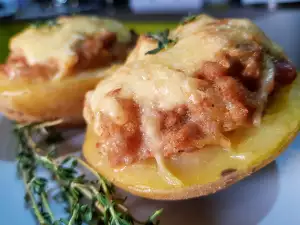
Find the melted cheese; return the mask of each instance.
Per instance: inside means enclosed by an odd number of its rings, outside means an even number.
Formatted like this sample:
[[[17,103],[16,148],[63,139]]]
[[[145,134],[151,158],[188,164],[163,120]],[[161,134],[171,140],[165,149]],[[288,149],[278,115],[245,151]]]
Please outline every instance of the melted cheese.
[[[122,98],[133,98],[142,108],[147,107],[155,107],[162,110],[170,110],[181,104],[187,103],[196,99],[201,99],[201,91],[199,91],[200,84],[193,77],[195,72],[199,70],[204,62],[209,61],[216,61],[217,54],[234,45],[248,41],[252,41],[254,35],[258,35],[260,43],[268,43],[267,46],[272,46],[272,42],[264,36],[262,32],[253,24],[247,20],[234,20],[228,25],[209,25],[213,22],[217,23],[219,21],[209,17],[200,15],[194,23],[190,23],[185,26],[181,26],[172,32],[172,37],[178,39],[177,44],[167,50],[164,50],[154,55],[145,55],[145,52],[153,48],[153,41],[143,37],[139,42],[137,48],[133,51],[126,64],[121,68],[111,77],[100,83],[92,95],[90,104],[94,113],[101,112],[110,116],[114,120],[121,118],[122,112],[121,107],[117,107],[114,97],[106,94],[116,89],[121,89],[118,96]],[[245,31],[249,26],[249,31]]]
[[[152,111],[153,110],[149,108],[145,108],[143,111],[142,116],[142,125],[145,138],[145,142],[147,146],[152,152],[157,163],[158,171],[159,174],[165,179],[168,184],[178,186],[183,185],[181,181],[173,175],[167,167],[165,163],[165,160],[161,150],[161,145],[162,139],[160,129],[160,124],[158,120],[156,118],[158,117],[157,113]]]
[[[94,112],[100,111],[105,114],[110,116],[116,122],[117,118],[122,118],[122,112],[116,104],[118,104],[115,98],[106,94],[116,89],[121,89],[118,96],[125,98],[133,98],[142,105],[148,108],[155,107],[163,110],[167,109],[171,109],[175,106],[185,103],[187,99],[192,93],[197,94],[198,85],[194,78],[188,78],[181,72],[172,70],[165,66],[157,64],[152,64],[151,69],[145,70],[147,66],[142,61],[134,65],[135,70],[131,72],[127,66],[125,66],[120,69],[111,77],[100,83],[101,88],[97,88],[91,98],[91,107]]]
[[[263,70],[260,90],[258,92],[257,101],[259,105],[256,110],[253,121],[254,125],[258,126],[261,124],[261,120],[262,114],[268,99],[268,96],[270,92],[274,86],[275,80],[275,71],[274,64],[269,56],[265,56],[265,61],[264,70]]]
[[[130,32],[120,23],[116,21],[107,19],[102,19],[97,17],[75,16],[73,17],[62,17],[57,19],[58,25],[50,27],[45,25],[39,28],[29,27],[13,38],[10,44],[10,50],[22,54],[27,60],[30,65],[48,63],[46,62],[53,59],[59,63],[59,73],[57,77],[63,76],[67,70],[74,62],[76,54],[74,48],[77,43],[85,39],[86,36],[100,33],[108,31],[117,33],[118,42],[129,42],[131,38]]]
[[[199,16],[195,21],[179,27],[170,33],[171,38],[178,40],[175,45],[154,55],[145,55],[146,52],[156,47],[152,40],[148,38],[141,38],[138,43],[137,48],[133,51],[126,64],[122,67],[112,76],[100,83],[93,93],[90,97],[88,102],[94,115],[100,112],[108,116],[116,123],[121,124],[126,122],[125,113],[114,96],[109,95],[110,92],[119,89],[117,96],[121,98],[126,98],[133,99],[139,106],[142,112],[148,111],[152,109],[167,110],[171,110],[180,105],[185,104],[199,102],[203,97],[204,92],[201,92],[201,84],[194,79],[195,72],[200,70],[205,61],[216,62],[218,54],[239,44],[253,42],[254,38],[259,44],[263,44],[265,48],[275,52],[279,51],[277,47],[273,49],[273,44],[254,24],[247,20],[230,20],[225,25],[218,20],[205,16]],[[178,184],[176,179],[169,180],[170,175],[164,166],[160,152],[160,138],[159,129],[152,124],[157,124],[156,118],[147,116],[142,113],[142,128],[144,139],[149,141],[150,148],[157,161],[159,169],[164,172],[165,176],[169,183]],[[98,127],[94,127],[96,131]]]

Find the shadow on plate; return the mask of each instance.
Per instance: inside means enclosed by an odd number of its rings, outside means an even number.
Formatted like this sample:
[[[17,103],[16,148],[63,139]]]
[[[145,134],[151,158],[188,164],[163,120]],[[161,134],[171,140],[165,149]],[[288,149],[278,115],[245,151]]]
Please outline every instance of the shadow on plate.
[[[198,225],[254,225],[259,223],[270,211],[276,200],[279,188],[277,164],[274,161],[273,163],[251,176],[227,189],[213,195],[203,197],[195,199],[180,201],[159,201],[143,199],[130,196],[128,199],[128,205],[134,215],[140,216],[144,218],[157,209],[163,208],[164,210],[161,220],[161,224],[183,225],[181,224]]]

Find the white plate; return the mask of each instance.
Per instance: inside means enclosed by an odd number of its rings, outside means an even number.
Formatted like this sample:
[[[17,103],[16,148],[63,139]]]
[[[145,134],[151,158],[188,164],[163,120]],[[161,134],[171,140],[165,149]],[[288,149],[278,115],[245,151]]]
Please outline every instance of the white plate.
[[[256,224],[271,225],[300,225],[300,219],[300,135],[295,140],[281,156],[274,162],[265,168],[244,180],[216,194],[209,196],[191,200],[172,202],[147,200],[137,197],[130,196],[127,203],[133,213],[140,218],[144,218],[156,209],[164,208],[164,212],[161,218],[161,225],[252,225]],[[30,211],[24,208],[24,203],[23,199],[24,193],[23,182],[17,179],[16,172],[15,153],[16,143],[14,138],[11,133],[12,125],[9,121],[0,116],[0,135],[1,139],[0,152],[0,225],[34,225],[35,221]],[[54,212],[61,214],[62,212],[61,207],[53,206]],[[82,136],[72,138],[72,142],[81,142]]]

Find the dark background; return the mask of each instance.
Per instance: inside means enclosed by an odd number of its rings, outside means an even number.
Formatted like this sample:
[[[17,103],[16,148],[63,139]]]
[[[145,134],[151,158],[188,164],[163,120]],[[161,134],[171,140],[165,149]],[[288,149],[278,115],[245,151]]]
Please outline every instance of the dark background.
[[[266,32],[268,36],[284,48],[287,54],[299,69],[300,67],[300,10],[299,3],[286,3],[270,4],[273,0],[265,0],[265,4],[245,5],[239,0],[230,0],[226,2],[216,4],[208,1],[216,1],[214,0],[205,0],[204,5],[200,8],[182,9],[176,10],[166,7],[156,11],[152,9],[140,11],[132,9],[128,0],[69,0],[64,4],[54,4],[54,0],[0,0],[0,25],[12,23],[17,23],[21,21],[29,21],[39,19],[39,20],[57,16],[57,15],[78,13],[91,14],[116,18],[123,21],[135,21],[140,23],[147,22],[155,22],[157,23],[172,22],[176,23],[183,17],[191,13],[206,13],[216,17],[245,17],[251,19]],[[68,0],[59,0],[63,2]],[[151,0],[155,2],[160,0]]]
[[[183,4],[184,0],[173,0],[175,3],[166,7],[160,6],[159,2],[164,2],[167,0],[0,0],[0,22],[7,21],[23,20],[52,17],[60,14],[85,13],[91,13],[101,15],[117,17],[128,20],[172,20],[176,21],[183,16],[189,13],[197,13],[204,12],[222,17],[224,16],[243,17],[255,18],[257,16],[263,13],[268,13],[280,10],[293,9],[300,9],[300,2],[280,3],[282,1],[297,1],[295,0],[251,0],[258,2],[265,2],[262,4],[245,4],[250,0],[191,0],[199,3],[197,7],[193,7],[192,3]],[[134,2],[144,2],[142,1],[154,3],[152,5],[157,5],[157,7],[144,7],[141,11],[140,7],[134,7]]]

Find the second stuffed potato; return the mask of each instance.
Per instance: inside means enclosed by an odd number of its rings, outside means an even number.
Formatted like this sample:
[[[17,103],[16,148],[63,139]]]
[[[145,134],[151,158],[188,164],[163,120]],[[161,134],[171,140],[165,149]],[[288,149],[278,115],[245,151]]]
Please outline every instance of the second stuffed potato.
[[[47,22],[36,26],[30,26],[10,40],[10,53],[5,64],[0,65],[0,111],[10,118],[19,122],[34,122],[58,119],[62,119],[69,124],[83,123],[82,112],[84,95],[87,91],[93,89],[98,82],[105,76],[113,72],[118,66],[118,64],[124,61],[134,42],[134,36],[127,28],[117,21],[95,17],[81,16],[74,16],[70,17],[61,17],[54,21]]]

